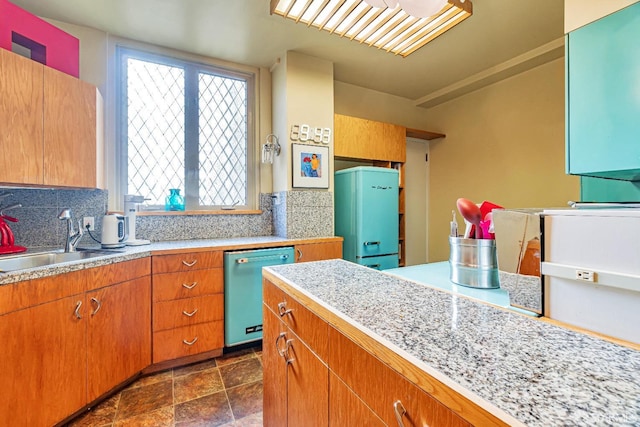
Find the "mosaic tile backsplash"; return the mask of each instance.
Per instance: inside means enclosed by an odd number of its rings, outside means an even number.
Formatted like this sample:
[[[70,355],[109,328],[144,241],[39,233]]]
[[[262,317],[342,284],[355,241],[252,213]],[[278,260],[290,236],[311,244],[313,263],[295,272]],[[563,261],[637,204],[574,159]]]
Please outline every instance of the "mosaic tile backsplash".
[[[23,207],[7,211],[7,214],[18,219],[19,223],[10,223],[10,227],[14,233],[16,244],[31,248],[44,247],[58,247],[63,248],[66,231],[66,224],[57,218],[63,208],[70,208],[75,222],[86,216],[95,217],[95,231],[91,233],[99,240],[101,235],[102,218],[107,210],[108,193],[104,190],[28,189],[0,189],[0,193],[5,191],[13,194],[2,201],[2,206],[8,206],[20,202]],[[274,236],[273,203],[271,194],[260,194],[260,215],[231,214],[227,215],[170,215],[138,216],[136,223],[136,238],[147,239],[155,242],[162,241],[265,236]],[[79,245],[84,246],[96,244],[86,232]]]

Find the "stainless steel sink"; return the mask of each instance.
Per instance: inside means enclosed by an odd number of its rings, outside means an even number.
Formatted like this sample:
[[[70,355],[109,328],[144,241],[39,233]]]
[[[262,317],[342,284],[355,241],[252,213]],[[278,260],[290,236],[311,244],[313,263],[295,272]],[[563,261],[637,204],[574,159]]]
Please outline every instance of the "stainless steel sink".
[[[76,252],[68,252],[68,253],[57,251],[17,255],[0,258],[0,273],[28,269],[38,267],[59,264],[61,263],[88,259],[115,253],[111,251],[84,249]]]

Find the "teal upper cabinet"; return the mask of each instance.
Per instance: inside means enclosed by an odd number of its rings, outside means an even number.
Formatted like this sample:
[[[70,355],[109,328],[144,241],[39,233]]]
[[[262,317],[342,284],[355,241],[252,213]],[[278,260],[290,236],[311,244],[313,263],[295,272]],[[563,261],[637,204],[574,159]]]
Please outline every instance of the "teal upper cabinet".
[[[636,3],[617,12],[569,33],[567,47],[567,159],[567,172],[571,174],[634,181],[640,180],[640,3]]]

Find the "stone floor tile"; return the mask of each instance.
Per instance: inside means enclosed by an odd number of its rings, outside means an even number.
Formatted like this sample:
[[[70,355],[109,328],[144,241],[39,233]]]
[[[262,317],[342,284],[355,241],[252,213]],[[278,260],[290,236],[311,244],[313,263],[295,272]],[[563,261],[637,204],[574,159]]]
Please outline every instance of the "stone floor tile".
[[[223,365],[219,368],[225,388],[229,388],[244,384],[262,380],[262,366],[260,362],[256,357],[252,358],[228,365]]]
[[[173,406],[173,379],[165,380],[164,381],[141,387],[133,388],[125,390],[121,393],[120,401],[116,415],[116,421],[125,419],[169,406]]]
[[[263,385],[262,381],[256,381],[256,382],[245,384],[232,388],[227,389],[227,394],[233,415],[236,420],[239,420],[257,413],[261,413],[263,408]]]
[[[222,425],[233,421],[233,417],[225,391],[216,393],[175,405],[175,418],[176,426],[195,426],[204,425],[213,427]]]
[[[174,406],[169,406],[163,408],[141,414],[136,415],[132,417],[120,420],[113,424],[114,427],[174,427]]]
[[[173,369],[173,373],[174,377],[191,374],[192,373],[207,370],[214,368],[218,366],[216,359],[212,359],[214,358],[188,365]]]
[[[174,403],[176,404],[214,393],[224,390],[222,379],[218,368],[212,368],[210,369],[196,372],[174,378]]]
[[[120,398],[120,393],[118,393],[101,403],[91,410],[83,414],[66,424],[67,427],[86,427],[90,426],[93,427],[98,426],[111,425],[115,419],[117,409]]]

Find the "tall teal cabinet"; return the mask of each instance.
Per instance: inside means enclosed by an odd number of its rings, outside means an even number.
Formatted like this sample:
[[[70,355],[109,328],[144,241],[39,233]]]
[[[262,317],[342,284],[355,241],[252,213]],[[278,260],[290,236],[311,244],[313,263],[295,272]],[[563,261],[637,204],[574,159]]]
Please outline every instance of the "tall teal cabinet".
[[[566,167],[569,174],[629,181],[640,181],[640,1],[568,34],[566,63],[567,67],[567,110]],[[593,199],[612,199],[607,194],[607,184],[599,180],[583,179],[583,187],[598,183],[590,188],[583,188],[583,196]],[[622,187],[634,189],[638,186],[626,184]],[[634,197],[636,193],[632,192],[622,197]]]

